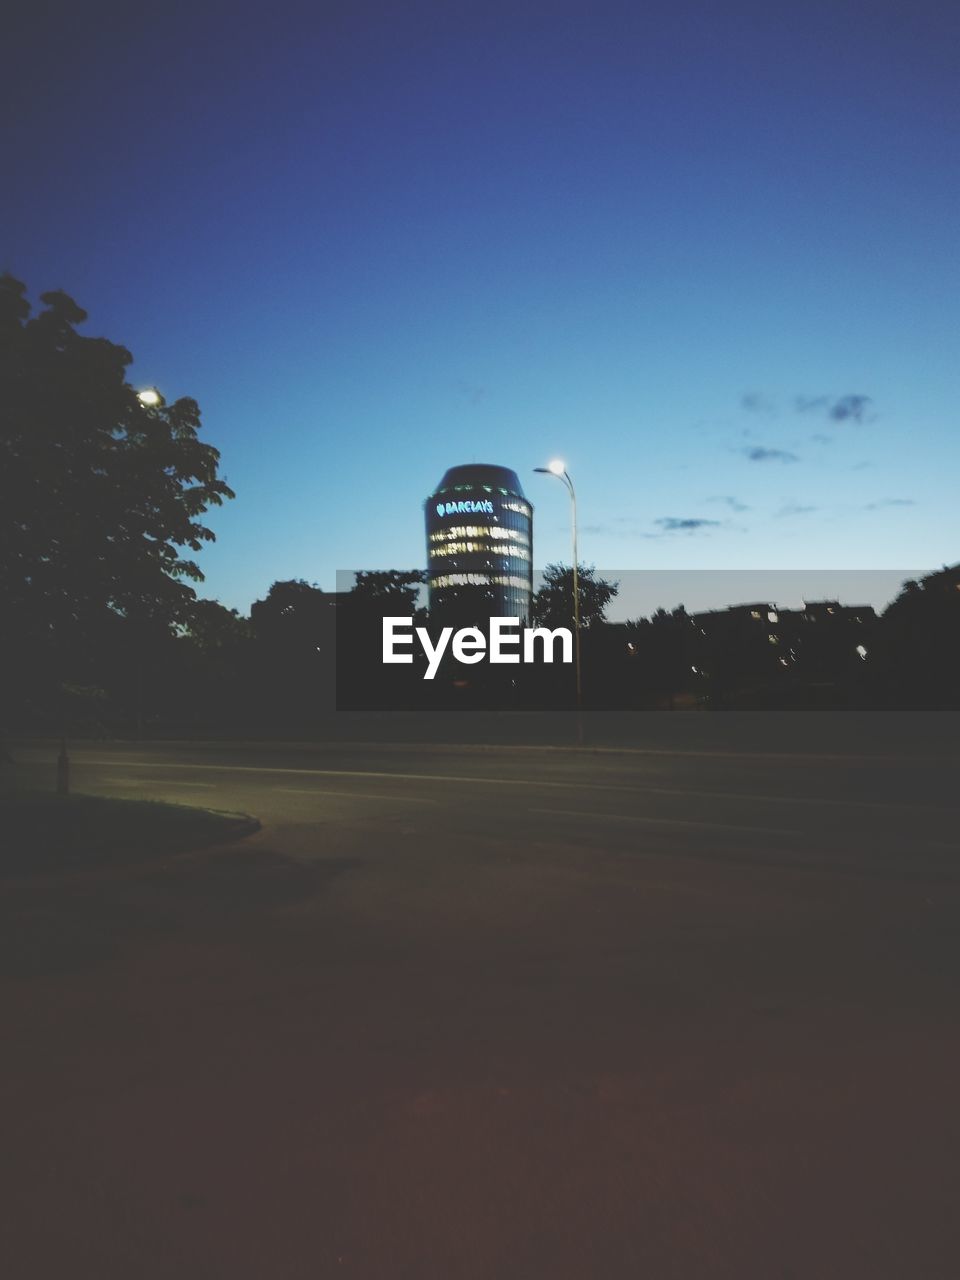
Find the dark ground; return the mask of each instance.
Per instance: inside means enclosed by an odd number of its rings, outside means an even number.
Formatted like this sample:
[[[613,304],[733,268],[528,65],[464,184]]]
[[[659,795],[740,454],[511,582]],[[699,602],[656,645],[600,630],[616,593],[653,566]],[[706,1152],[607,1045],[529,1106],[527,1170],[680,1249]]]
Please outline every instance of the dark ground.
[[[370,721],[316,744],[93,744],[74,750],[74,786],[101,795],[151,797],[258,814],[264,829],[240,844],[87,882],[6,884],[2,1078],[7,1276],[365,1278],[372,1280],[579,1280],[955,1278],[960,1241],[958,745],[948,722],[800,718],[789,739],[752,719],[677,716],[644,721],[631,738],[642,750],[576,751],[519,746],[516,724],[500,721],[511,748],[370,742]],[[53,779],[49,745],[14,748],[21,782]],[[474,737],[495,737],[495,722],[474,721]],[[407,737],[429,737],[428,728],[407,722]]]

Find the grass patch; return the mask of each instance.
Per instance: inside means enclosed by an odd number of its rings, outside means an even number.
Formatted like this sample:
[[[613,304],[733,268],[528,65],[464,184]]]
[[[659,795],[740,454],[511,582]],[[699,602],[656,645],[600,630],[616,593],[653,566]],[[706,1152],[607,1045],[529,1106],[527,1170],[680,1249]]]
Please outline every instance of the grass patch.
[[[17,791],[0,794],[0,877],[7,878],[129,866],[239,838],[257,827],[250,818],[154,801],[116,799],[78,794],[63,797],[39,792]]]

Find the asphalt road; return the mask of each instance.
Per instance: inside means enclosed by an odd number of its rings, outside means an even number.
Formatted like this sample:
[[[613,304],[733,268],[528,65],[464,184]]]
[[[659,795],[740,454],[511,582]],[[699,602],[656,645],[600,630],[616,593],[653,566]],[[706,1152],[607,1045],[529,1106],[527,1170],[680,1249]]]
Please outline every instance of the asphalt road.
[[[763,754],[750,733],[627,750],[372,743],[86,745],[73,751],[74,788],[100,794],[148,797],[256,813],[264,828],[235,849],[66,898],[98,924],[100,947],[74,929],[50,963],[6,974],[3,1093],[11,1102],[3,1142],[13,1170],[4,1197],[15,1276],[360,1277],[372,1280],[553,1280],[955,1277],[960,1215],[958,755],[940,742],[847,738]],[[35,744],[14,752],[24,781],[53,777],[51,749]]]

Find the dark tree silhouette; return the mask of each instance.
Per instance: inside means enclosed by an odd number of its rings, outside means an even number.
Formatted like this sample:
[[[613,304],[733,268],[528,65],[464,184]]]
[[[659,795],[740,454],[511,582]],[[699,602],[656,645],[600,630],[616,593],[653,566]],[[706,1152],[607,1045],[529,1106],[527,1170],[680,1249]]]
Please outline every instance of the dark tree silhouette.
[[[207,509],[235,496],[218,474],[219,451],[199,439],[200,412],[192,398],[146,407],[126,379],[131,353],[106,339],[83,337],[76,331],[87,315],[68,295],[58,291],[40,295],[44,309],[32,317],[24,285],[9,275],[0,276],[0,594],[5,606],[3,669],[8,676],[29,665],[62,681],[72,678],[112,617],[128,620],[139,634],[173,626],[183,618],[196,593],[189,584],[204,577],[190,553],[215,537],[200,520]]]
[[[249,640],[251,632],[250,623],[235,610],[227,607],[214,600],[201,598],[196,600],[189,609],[182,630],[182,639],[200,652],[207,654],[218,654],[241,645]]]
[[[543,584],[533,597],[531,613],[535,624],[552,628],[571,625],[573,618],[573,567],[550,563],[543,572]],[[578,565],[578,587],[581,628],[587,630],[605,622],[606,605],[619,593],[619,584],[598,577],[595,567]]]
[[[426,580],[426,572],[421,570],[402,571],[388,570],[384,571],[361,571],[356,574],[353,595],[358,603],[369,603],[382,615],[394,614],[399,616],[416,614],[418,606],[418,589]]]
[[[254,603],[251,609],[251,622],[257,656],[257,715],[268,723],[306,725],[331,701],[337,621],[337,597],[303,580],[287,580],[273,583],[265,599]]]
[[[640,618],[627,624],[626,629],[633,677],[631,683],[640,705],[673,706],[677,694],[685,693],[690,684],[691,668],[689,653],[691,641],[691,624],[689,616],[682,604],[670,612],[660,606],[649,618]]]
[[[960,648],[960,563],[925,576],[919,581],[909,580],[883,613],[875,662],[895,704],[929,707],[960,707],[960,670],[957,659]]]
[[[251,625],[258,640],[289,654],[296,652],[315,652],[324,623],[324,616],[329,600],[320,588],[300,579],[273,582],[264,600],[254,602],[251,608]]]

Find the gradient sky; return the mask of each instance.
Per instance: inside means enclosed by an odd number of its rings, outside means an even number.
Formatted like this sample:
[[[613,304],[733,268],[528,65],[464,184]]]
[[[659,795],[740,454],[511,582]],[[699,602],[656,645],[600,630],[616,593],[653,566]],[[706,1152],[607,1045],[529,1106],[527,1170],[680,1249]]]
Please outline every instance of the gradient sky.
[[[960,8],[942,3],[524,3],[269,4],[254,9],[201,3],[140,7],[37,5],[6,26],[0,264],[39,292],[62,287],[91,313],[86,332],[104,334],[135,352],[132,381],[195,397],[238,499],[210,518],[219,541],[202,555],[206,593],[244,611],[278,578],[300,577],[334,590],[336,570],[423,565],[422,501],[449,465],[478,460],[516,468],[535,507],[536,563],[569,557],[566,497],[559,483],[530,469],[563,455],[579,488],[583,559],[606,570],[927,569],[960,559],[958,396],[960,149]]]

